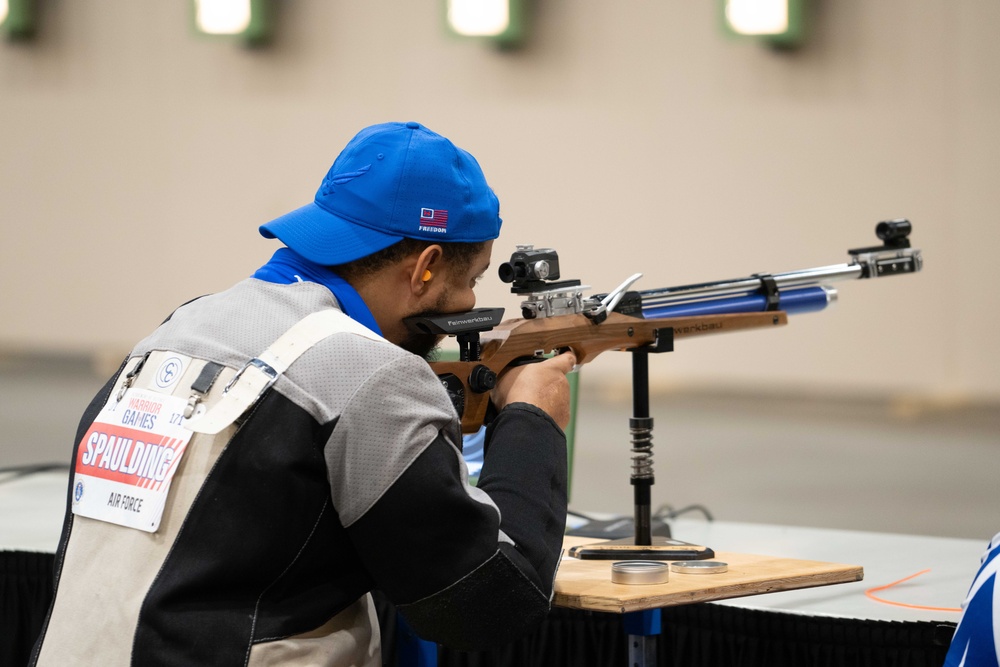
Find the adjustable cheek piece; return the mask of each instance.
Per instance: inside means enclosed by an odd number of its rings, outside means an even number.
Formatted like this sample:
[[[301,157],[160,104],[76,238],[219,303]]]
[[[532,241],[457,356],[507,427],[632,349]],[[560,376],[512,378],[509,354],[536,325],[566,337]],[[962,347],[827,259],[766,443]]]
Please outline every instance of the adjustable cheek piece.
[[[404,324],[413,332],[423,334],[456,336],[459,347],[459,360],[463,362],[475,362],[481,359],[480,333],[491,330],[502,321],[504,308],[479,308],[465,313],[410,317],[404,319]],[[465,381],[450,372],[438,376],[461,419],[465,410],[465,389],[466,383],[471,391],[477,393],[487,393],[496,386],[497,374],[484,364],[476,364]],[[423,279],[428,281],[431,276],[429,271],[425,271]]]

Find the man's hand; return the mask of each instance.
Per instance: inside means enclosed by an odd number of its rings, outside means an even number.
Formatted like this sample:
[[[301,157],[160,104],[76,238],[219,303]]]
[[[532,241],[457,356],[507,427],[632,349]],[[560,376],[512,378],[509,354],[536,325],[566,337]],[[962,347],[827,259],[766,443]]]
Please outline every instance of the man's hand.
[[[522,402],[534,405],[549,414],[560,427],[565,429],[570,420],[570,390],[566,374],[572,370],[577,362],[574,352],[568,351],[541,362],[528,364],[508,369],[499,377],[497,385],[490,396],[498,410],[511,403]]]

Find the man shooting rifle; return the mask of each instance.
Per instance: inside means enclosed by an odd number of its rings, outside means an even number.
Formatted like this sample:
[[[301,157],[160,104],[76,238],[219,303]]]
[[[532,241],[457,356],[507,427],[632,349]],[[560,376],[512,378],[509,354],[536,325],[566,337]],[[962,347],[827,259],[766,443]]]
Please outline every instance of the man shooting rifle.
[[[31,664],[159,665],[284,664],[382,665],[370,590],[378,588],[394,602],[420,636],[463,650],[500,645],[532,629],[548,612],[565,523],[568,372],[576,361],[571,353],[502,374],[491,395],[500,412],[490,428],[488,453],[476,489],[468,485],[459,420],[447,395],[423,357],[439,337],[409,331],[403,318],[470,310],[501,224],[498,201],[473,156],[418,123],[391,123],[365,128],[338,156],[311,203],[260,227],[261,234],[285,243],[265,266],[228,290],[185,303],[135,348],[86,410],[77,437],[67,512],[56,563],[56,593]]]

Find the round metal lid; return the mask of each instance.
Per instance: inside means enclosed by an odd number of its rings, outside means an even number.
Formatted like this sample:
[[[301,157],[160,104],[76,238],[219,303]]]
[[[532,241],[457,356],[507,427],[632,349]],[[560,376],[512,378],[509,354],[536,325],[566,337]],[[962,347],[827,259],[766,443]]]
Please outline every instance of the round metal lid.
[[[728,571],[728,564],[720,561],[704,560],[698,560],[694,561],[676,561],[671,563],[670,568],[672,572],[683,574],[710,574],[723,573]]]
[[[669,568],[666,563],[655,561],[634,560],[616,562],[612,563],[612,573],[611,578],[613,583],[630,584],[654,584],[667,583],[669,576]]]

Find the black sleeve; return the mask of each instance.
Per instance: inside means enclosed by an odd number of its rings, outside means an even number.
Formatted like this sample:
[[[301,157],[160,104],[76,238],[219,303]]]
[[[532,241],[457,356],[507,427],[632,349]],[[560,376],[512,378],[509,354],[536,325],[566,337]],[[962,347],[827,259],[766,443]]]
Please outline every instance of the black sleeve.
[[[565,522],[566,500],[566,447],[564,434],[546,414],[529,405],[519,404],[503,410],[487,434],[490,445],[477,490],[468,486],[461,476],[458,453],[443,434],[431,443],[369,510],[348,529],[359,555],[380,588],[397,606],[420,636],[460,650],[479,650],[494,647],[513,640],[533,629],[548,611]]]
[[[484,462],[477,487],[486,492],[500,509],[503,519],[500,527],[513,541],[519,551],[533,564],[541,580],[536,583],[551,596],[552,584],[559,561],[566,522],[567,496],[567,449],[565,434],[545,412],[530,404],[516,403],[506,407],[487,429]]]

